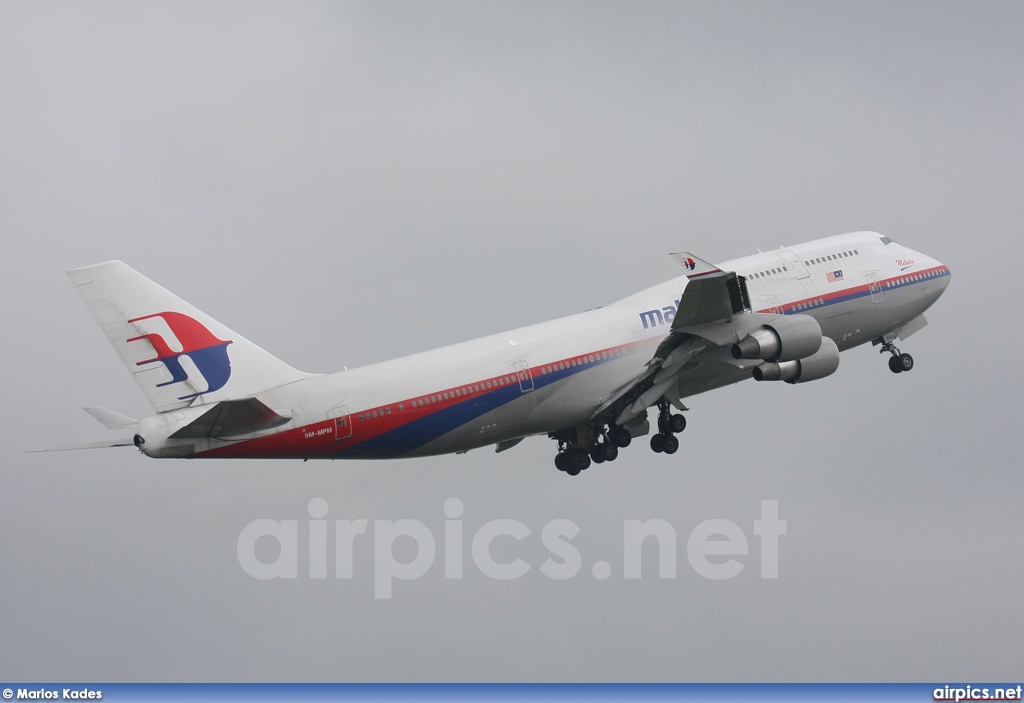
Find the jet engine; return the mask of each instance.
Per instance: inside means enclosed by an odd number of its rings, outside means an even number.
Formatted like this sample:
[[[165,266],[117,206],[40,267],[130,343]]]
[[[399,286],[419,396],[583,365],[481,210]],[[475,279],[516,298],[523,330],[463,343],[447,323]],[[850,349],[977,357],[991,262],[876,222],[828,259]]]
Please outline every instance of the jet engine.
[[[793,384],[816,380],[830,375],[836,371],[839,365],[840,357],[838,348],[833,340],[827,337],[822,337],[819,350],[810,356],[801,359],[779,362],[768,362],[761,364],[753,369],[753,378],[758,381],[776,381],[781,380]]]
[[[821,346],[822,334],[820,326],[816,319],[808,315],[781,316],[751,333],[731,347],[734,359],[760,359],[775,362],[785,362],[808,357],[816,353]]]

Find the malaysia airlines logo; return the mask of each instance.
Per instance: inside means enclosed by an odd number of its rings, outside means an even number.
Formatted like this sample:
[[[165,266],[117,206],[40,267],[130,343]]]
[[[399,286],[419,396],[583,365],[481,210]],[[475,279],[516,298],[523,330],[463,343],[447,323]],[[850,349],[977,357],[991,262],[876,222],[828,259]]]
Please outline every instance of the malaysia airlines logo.
[[[219,339],[202,324],[191,317],[177,312],[168,311],[131,319],[127,322],[134,323],[155,318],[161,318],[176,338],[181,347],[180,351],[173,351],[160,333],[150,333],[128,339],[128,343],[146,339],[158,354],[152,358],[137,362],[137,367],[161,362],[172,376],[172,380],[157,384],[161,387],[190,380],[189,375],[181,363],[181,356],[187,356],[206,382],[206,390],[179,397],[178,400],[188,400],[220,389],[230,380],[231,366],[226,347],[233,342]]]
[[[691,271],[695,270],[696,266],[696,262],[691,258],[687,258],[682,262],[682,266]]]
[[[844,281],[844,275],[842,270],[838,270],[831,272],[826,272],[825,276],[828,283],[838,283]]]
[[[900,268],[901,271],[905,271],[910,268],[916,265],[915,260],[911,259],[898,259],[896,263]]]

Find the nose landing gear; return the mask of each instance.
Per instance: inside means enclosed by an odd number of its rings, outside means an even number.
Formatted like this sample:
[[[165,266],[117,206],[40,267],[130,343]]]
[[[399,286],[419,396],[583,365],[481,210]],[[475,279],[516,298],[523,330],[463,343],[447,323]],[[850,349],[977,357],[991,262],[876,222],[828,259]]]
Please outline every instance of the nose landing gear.
[[[889,352],[891,356],[888,362],[889,368],[893,373],[899,373],[912,370],[914,366],[914,361],[912,356],[907,353],[901,353],[899,349],[891,342],[886,342],[881,345],[880,353],[884,353]]]

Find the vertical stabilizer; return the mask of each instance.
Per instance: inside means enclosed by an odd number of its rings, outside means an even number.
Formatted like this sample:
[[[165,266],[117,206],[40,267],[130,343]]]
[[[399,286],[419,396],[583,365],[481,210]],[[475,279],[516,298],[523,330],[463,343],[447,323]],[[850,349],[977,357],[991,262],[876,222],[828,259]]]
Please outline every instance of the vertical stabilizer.
[[[112,261],[69,271],[68,276],[156,412],[161,413],[183,407],[251,396],[262,391],[296,381],[309,376],[291,367],[121,262]]]

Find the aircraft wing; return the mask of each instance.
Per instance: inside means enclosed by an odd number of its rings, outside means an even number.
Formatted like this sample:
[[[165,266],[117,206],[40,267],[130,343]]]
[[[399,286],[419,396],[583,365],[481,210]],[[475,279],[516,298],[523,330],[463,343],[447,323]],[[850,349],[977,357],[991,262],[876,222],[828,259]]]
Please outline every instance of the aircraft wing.
[[[627,424],[664,396],[680,409],[684,409],[681,398],[721,383],[723,374],[734,376],[736,381],[748,373],[751,362],[733,360],[725,350],[764,322],[764,315],[751,313],[744,279],[731,271],[723,271],[685,251],[672,255],[688,271],[686,284],[668,336],[661,342],[641,373],[614,393],[595,413],[592,418],[621,425]],[[712,353],[719,348],[723,353]],[[693,360],[703,353],[699,361]]]

